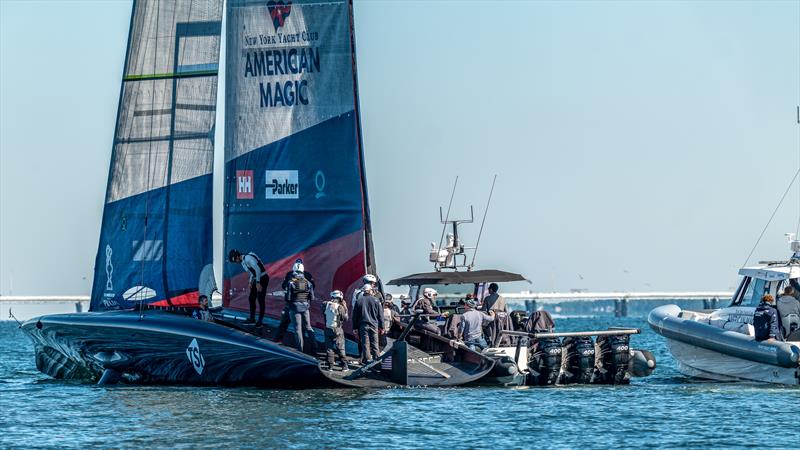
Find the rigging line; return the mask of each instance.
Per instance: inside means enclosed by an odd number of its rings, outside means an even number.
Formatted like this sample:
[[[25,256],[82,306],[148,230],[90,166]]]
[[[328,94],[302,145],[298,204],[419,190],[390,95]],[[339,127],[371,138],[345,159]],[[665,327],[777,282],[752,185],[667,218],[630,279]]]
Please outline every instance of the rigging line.
[[[147,182],[145,200],[143,232],[143,236],[141,245],[144,246],[147,239],[147,232],[149,213],[149,201],[153,175],[151,171],[153,150],[153,142],[149,142],[148,147]],[[153,68],[156,69],[158,58],[158,37],[160,13],[160,0],[156,3],[155,26],[155,44],[153,54]],[[140,263],[140,286],[144,286],[144,263],[146,258],[142,257]],[[155,104],[156,85],[160,82],[154,80],[151,89],[151,105]],[[155,117],[151,116],[149,131],[151,137],[153,134],[154,123]],[[143,303],[140,302],[140,321],[144,314]]]
[[[797,116],[798,134],[798,154],[800,157],[800,61],[799,59],[797,68],[798,96]],[[798,220],[796,229],[795,238],[797,239],[798,234],[800,234],[800,183],[798,186]],[[797,12],[798,22],[796,23],[800,24],[800,2],[797,3],[798,8]],[[800,26],[798,26],[797,43],[800,48]],[[800,160],[799,165],[800,167]]]
[[[440,241],[438,249],[441,250],[443,244],[443,240],[445,233],[447,225],[447,220],[448,222],[452,203],[456,189],[459,177],[456,176],[448,207],[443,226],[442,232],[440,237]]]
[[[796,230],[795,235],[795,239],[797,239],[800,232],[800,183],[798,183],[798,218]],[[798,104],[796,112],[797,111],[798,138],[798,157],[800,158],[800,104],[799,106]],[[800,69],[798,75],[798,94],[800,94]],[[799,158],[798,165],[800,171],[800,160]],[[798,8],[799,13],[800,12],[800,8]],[[800,33],[799,36],[800,39]]]
[[[492,197],[497,177],[496,173],[494,176],[492,185],[490,190],[490,194],[488,199],[487,204],[482,221],[473,256],[472,260],[470,264],[470,270],[474,265],[474,264],[482,233]]]
[[[800,168],[795,173],[791,181],[782,196],[778,204],[772,213],[766,225],[762,230],[760,235],[741,267],[745,267],[750,258],[757,247],[770,224],[781,205],[789,192],[792,186],[797,179],[800,174]]]

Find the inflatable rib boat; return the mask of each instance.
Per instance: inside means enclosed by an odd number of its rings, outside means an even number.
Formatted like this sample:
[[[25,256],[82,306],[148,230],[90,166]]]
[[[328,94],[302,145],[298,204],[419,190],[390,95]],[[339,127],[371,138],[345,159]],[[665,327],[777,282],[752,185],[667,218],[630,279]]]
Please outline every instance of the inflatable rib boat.
[[[687,376],[723,381],[753,381],[792,385],[800,385],[800,331],[788,326],[782,327],[784,341],[776,340],[756,341],[752,324],[755,309],[763,295],[768,293],[777,298],[786,286],[797,285],[800,278],[800,260],[794,257],[789,261],[764,262],[757,266],[743,268],[738,272],[743,278],[728,307],[707,311],[695,311],[683,310],[675,305],[667,305],[656,308],[648,314],[648,322],[654,331],[666,338],[669,350],[678,363],[678,369]],[[783,317],[784,325],[789,325],[793,318]]]

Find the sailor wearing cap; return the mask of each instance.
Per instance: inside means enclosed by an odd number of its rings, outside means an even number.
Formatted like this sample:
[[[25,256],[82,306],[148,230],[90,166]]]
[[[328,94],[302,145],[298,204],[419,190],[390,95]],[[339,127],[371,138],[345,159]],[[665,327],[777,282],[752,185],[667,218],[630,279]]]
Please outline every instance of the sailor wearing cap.
[[[265,309],[265,297],[269,281],[269,277],[266,272],[264,264],[258,256],[252,252],[242,255],[237,249],[231,249],[229,253],[229,261],[233,263],[240,263],[245,271],[249,274],[249,278],[250,290],[248,299],[249,303],[250,311],[249,317],[246,323],[255,323],[256,298],[258,300],[259,312],[258,322],[256,322],[256,327],[262,326]]]
[[[466,298],[464,305],[465,311],[459,324],[464,342],[469,348],[475,351],[482,351],[487,345],[483,332],[483,326],[488,323],[494,320],[494,311],[490,309],[489,314],[477,310],[477,301],[473,298]]]
[[[327,361],[331,370],[333,369],[335,361],[335,356],[339,356],[341,367],[343,371],[349,370],[345,349],[345,343],[343,329],[343,324],[348,318],[348,312],[343,297],[342,291],[336,290],[330,293],[330,300],[323,303],[322,307],[325,320],[325,328],[324,332]]]

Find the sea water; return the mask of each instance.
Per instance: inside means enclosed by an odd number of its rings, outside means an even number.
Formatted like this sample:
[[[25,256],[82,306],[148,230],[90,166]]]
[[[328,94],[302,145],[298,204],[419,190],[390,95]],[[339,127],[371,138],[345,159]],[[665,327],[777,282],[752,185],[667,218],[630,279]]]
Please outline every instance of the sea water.
[[[632,337],[632,346],[653,351],[659,363],[654,376],[633,380],[629,386],[581,386],[538,388],[491,388],[481,387],[435,388],[287,390],[146,386],[100,386],[52,379],[36,371],[31,343],[14,322],[0,322],[0,447],[150,447],[195,448],[199,447],[330,448],[605,448],[739,448],[744,447],[799,448],[800,389],[765,384],[705,382],[687,379],[678,373],[661,337],[650,331],[642,317],[617,319],[605,316],[592,318],[559,318],[556,325],[559,331],[603,329],[609,326],[641,327],[643,334]]]

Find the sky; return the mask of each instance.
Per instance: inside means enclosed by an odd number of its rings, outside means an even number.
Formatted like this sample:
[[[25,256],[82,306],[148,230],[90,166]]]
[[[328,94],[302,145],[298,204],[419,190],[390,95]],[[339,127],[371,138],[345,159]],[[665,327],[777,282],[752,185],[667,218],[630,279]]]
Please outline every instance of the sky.
[[[356,0],[354,8],[362,125],[378,272],[384,280],[430,269],[426,253],[441,234],[438,207],[447,205],[455,176],[460,176],[452,215],[464,216],[474,204],[477,221],[460,230],[466,244],[474,244],[494,174],[499,175],[476,260],[478,267],[522,272],[533,283],[510,287],[538,291],[595,290],[733,290],[743,264],[800,165],[800,1],[618,2],[505,2]],[[131,7],[131,1],[0,1],[0,295],[89,295],[98,239]],[[789,191],[748,262],[789,257],[785,234],[800,229],[800,185],[798,181]],[[216,174],[222,174],[223,115],[218,113]],[[221,264],[221,201],[216,202],[215,224],[217,265]]]

